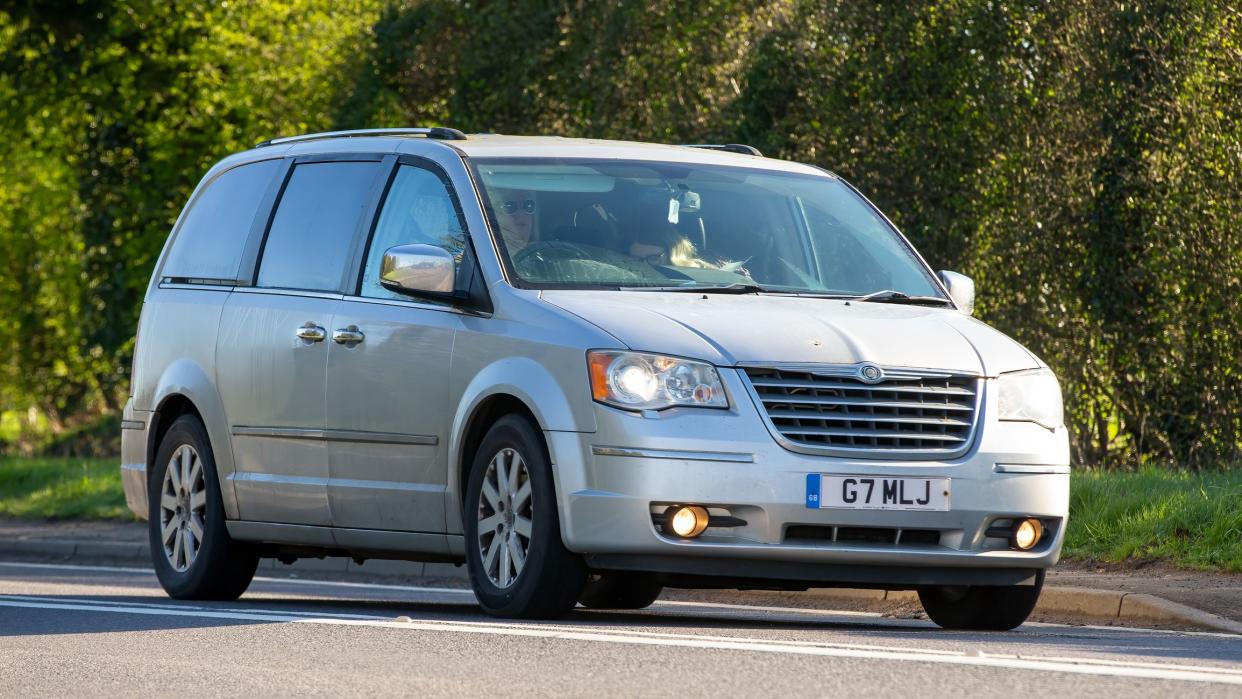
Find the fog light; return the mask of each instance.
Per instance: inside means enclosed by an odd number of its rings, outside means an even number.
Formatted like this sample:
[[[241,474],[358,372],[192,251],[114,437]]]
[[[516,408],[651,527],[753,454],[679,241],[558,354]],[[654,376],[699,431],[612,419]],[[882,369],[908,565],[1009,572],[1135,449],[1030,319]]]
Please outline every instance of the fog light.
[[[700,506],[671,506],[665,511],[664,526],[665,531],[670,532],[681,538],[691,538],[699,536],[707,527],[709,522],[709,514],[706,509]]]
[[[1024,551],[1029,550],[1037,544],[1042,537],[1044,529],[1042,522],[1034,518],[1028,518],[1019,521],[1013,529],[1010,542],[1013,547]]]

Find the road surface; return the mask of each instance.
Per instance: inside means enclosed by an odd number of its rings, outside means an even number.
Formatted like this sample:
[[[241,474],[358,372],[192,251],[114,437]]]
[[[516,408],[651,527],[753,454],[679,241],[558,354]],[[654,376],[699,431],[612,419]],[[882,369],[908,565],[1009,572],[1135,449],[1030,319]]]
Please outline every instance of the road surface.
[[[477,609],[469,590],[259,577],[241,600],[228,603],[183,603],[166,598],[150,571],[140,568],[0,562],[0,696],[189,695],[299,695],[640,696],[681,697],[850,695],[855,696],[1217,696],[1242,697],[1242,635],[1029,624],[1009,633],[946,632],[924,621],[889,619],[868,613],[699,601],[662,601],[642,612],[610,613],[581,610],[558,622],[517,622],[488,618]]]

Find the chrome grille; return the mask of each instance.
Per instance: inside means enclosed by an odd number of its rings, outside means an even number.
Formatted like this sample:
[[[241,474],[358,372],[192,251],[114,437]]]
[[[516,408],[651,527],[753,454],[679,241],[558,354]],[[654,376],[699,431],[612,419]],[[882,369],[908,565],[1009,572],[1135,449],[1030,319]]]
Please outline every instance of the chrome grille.
[[[783,439],[786,446],[798,451],[843,454],[867,457],[919,458],[947,458],[964,453],[970,446],[977,415],[979,378],[928,370],[884,369],[884,379],[878,383],[867,383],[858,378],[858,366],[825,367],[744,367],[756,400],[762,405],[772,427]]]

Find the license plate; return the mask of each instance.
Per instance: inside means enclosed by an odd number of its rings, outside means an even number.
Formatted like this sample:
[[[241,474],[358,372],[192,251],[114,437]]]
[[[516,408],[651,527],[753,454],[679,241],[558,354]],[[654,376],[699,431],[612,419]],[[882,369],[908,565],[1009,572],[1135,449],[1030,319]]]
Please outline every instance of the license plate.
[[[813,509],[827,508],[846,509],[915,510],[946,511],[950,509],[950,478],[923,478],[808,474],[806,484],[806,507]]]

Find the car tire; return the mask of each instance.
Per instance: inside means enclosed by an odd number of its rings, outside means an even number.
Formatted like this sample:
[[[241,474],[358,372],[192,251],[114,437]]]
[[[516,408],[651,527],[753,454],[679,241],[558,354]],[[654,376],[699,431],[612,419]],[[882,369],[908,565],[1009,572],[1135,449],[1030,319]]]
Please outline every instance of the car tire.
[[[595,609],[630,610],[644,609],[657,600],[663,589],[663,585],[651,579],[651,575],[633,572],[612,571],[591,574],[578,601],[585,607]]]
[[[463,509],[467,564],[476,597],[486,613],[495,616],[513,618],[558,618],[574,608],[586,579],[586,569],[581,557],[568,551],[562,543],[554,482],[550,462],[542,440],[535,427],[523,416],[512,414],[497,420],[485,435],[475,455],[470,472]]]
[[[183,415],[174,422],[162,439],[148,478],[149,540],[154,569],[161,585],[172,598],[194,600],[234,600],[245,591],[253,578],[258,564],[258,554],[252,545],[232,540],[228,534],[213,453],[205,428],[195,416]]]
[[[1037,574],[1035,584],[1022,586],[995,586],[941,587],[921,589],[918,593],[924,610],[933,622],[947,629],[1006,631],[1016,628],[1027,619],[1037,603],[1045,578],[1045,572],[1041,570]]]

